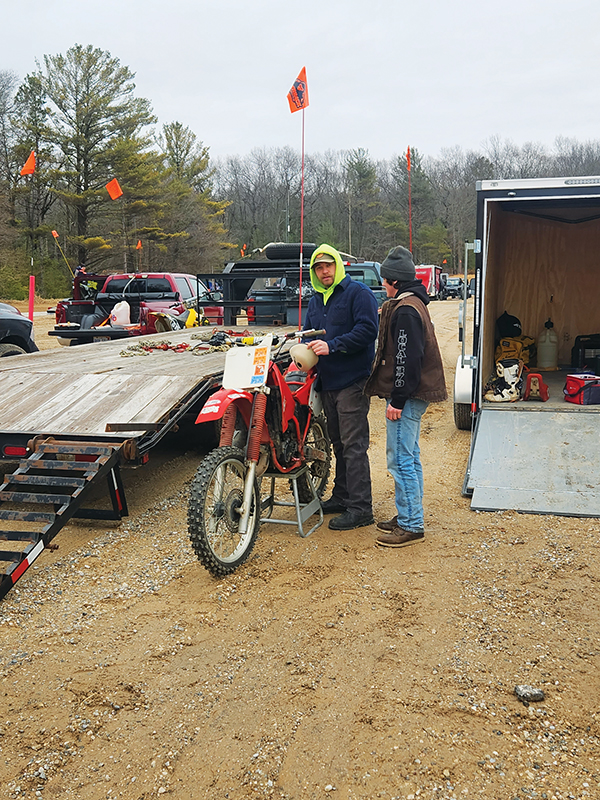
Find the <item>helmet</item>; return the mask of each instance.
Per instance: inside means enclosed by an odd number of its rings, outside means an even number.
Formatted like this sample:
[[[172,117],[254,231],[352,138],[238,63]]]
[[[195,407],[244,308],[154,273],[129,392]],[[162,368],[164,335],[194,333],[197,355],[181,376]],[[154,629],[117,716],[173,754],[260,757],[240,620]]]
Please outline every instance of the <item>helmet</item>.
[[[300,343],[290,347],[290,353],[294,362],[298,368],[304,371],[307,371],[314,367],[318,361],[318,356],[305,344]]]

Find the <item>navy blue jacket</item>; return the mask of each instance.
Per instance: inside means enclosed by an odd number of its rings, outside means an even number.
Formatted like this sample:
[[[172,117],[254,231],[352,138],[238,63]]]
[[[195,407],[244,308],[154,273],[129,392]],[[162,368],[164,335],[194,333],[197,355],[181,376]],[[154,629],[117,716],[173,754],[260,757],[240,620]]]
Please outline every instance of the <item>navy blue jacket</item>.
[[[346,276],[335,288],[327,303],[323,304],[323,296],[318,291],[310,300],[304,327],[308,329],[326,329],[326,334],[321,338],[328,343],[330,351],[329,355],[320,357],[316,368],[320,378],[321,389],[326,391],[343,389],[369,376],[374,356],[374,345],[378,331],[378,309],[376,297],[367,286]]]

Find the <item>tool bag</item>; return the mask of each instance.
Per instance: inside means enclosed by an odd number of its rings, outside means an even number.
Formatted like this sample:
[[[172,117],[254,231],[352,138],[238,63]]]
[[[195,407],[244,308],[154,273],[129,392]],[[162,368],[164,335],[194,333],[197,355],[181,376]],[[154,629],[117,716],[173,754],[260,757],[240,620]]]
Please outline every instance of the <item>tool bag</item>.
[[[521,359],[527,367],[535,361],[536,351],[535,340],[531,337],[525,335],[521,335],[516,337],[505,337],[501,338],[495,351],[495,362],[505,359]]]
[[[600,377],[592,374],[578,374],[576,375],[567,375],[566,382],[563,390],[566,401],[574,404],[585,405],[591,405],[600,404]]]

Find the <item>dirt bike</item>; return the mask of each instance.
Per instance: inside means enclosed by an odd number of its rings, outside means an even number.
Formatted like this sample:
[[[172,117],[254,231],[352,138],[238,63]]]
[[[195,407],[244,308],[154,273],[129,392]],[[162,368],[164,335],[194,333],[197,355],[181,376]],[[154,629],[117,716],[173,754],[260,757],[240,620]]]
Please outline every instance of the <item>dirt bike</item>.
[[[299,499],[303,504],[323,496],[331,467],[331,447],[319,394],[315,389],[317,356],[303,344],[297,344],[289,350],[294,359],[283,373],[276,361],[289,339],[322,335],[325,331],[297,331],[281,337],[265,336],[257,346],[232,347],[227,353],[222,387],[208,399],[197,418],[198,423],[214,420],[221,423],[219,446],[204,458],[191,485],[188,513],[188,528],[193,549],[204,567],[216,577],[230,574],[248,558],[254,546],[261,523],[261,516],[268,517],[274,505],[274,479],[270,496],[261,501],[261,479],[264,474],[283,476],[300,471],[295,480]],[[271,359],[271,347],[281,344],[275,356]],[[252,339],[243,339],[247,346],[252,344]]]

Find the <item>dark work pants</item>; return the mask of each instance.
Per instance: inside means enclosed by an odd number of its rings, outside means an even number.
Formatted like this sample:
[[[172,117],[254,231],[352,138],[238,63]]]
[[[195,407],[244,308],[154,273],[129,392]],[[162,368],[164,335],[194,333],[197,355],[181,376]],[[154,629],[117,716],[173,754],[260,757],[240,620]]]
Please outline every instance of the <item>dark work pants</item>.
[[[367,452],[369,444],[369,430],[368,417],[370,398],[362,394],[366,379],[340,390],[321,392],[329,432],[336,460],[334,486],[332,496],[352,511],[363,514],[372,513],[372,501],[370,467]]]

